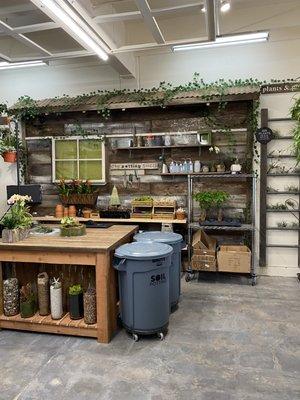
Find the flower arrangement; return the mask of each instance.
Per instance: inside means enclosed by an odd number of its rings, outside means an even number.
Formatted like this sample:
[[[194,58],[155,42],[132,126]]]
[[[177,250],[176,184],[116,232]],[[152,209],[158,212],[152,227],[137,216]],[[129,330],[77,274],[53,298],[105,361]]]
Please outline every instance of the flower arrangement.
[[[24,239],[28,236],[30,228],[32,224],[32,215],[30,214],[28,206],[26,204],[32,200],[30,196],[24,196],[15,194],[8,200],[8,204],[11,205],[9,210],[3,217],[0,222],[0,223],[4,228],[2,232],[2,242],[15,242]]]

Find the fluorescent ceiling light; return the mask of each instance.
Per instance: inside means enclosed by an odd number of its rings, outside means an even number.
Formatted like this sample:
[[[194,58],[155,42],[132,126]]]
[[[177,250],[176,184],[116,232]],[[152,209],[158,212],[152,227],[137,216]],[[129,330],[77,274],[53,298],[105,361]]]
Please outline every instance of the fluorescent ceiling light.
[[[230,10],[231,7],[230,2],[231,1],[225,0],[223,1],[221,1],[220,7],[220,11],[222,12],[226,12]]]
[[[68,12],[64,11],[54,0],[41,0],[42,4],[46,6],[50,11],[66,25],[85,43],[87,47],[95,53],[102,59],[107,62],[108,56],[106,52],[83,30],[71,17]],[[71,15],[71,9],[70,12]]]
[[[252,33],[248,33],[229,36],[223,36],[217,37],[215,41],[209,42],[202,42],[183,45],[178,45],[172,47],[173,51],[177,51],[192,50],[209,48],[225,46],[251,43],[262,42],[267,41],[269,37],[269,32],[254,32]]]
[[[0,62],[0,70],[7,69],[25,68],[32,67],[43,66],[47,65],[45,62],[41,61],[37,61],[19,62],[8,62],[4,61],[6,62]]]

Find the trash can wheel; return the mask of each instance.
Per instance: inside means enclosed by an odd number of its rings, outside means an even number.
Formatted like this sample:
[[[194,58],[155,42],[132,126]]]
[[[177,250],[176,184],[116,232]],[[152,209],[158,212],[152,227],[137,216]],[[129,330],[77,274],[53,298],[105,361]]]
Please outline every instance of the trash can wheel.
[[[158,338],[162,341],[162,339],[163,341],[165,336],[163,332],[158,332],[160,333],[157,333]]]
[[[135,332],[134,334],[133,332],[132,337],[135,342],[138,342],[139,341],[139,337]]]

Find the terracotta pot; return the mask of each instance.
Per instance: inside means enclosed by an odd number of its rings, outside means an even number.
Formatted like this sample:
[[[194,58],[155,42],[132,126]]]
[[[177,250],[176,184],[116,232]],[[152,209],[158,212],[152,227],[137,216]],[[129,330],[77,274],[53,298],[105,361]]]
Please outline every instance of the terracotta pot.
[[[4,152],[2,155],[2,156],[4,160],[4,162],[11,163],[15,163],[17,160],[17,153],[16,151],[12,151],[10,152]]]
[[[70,208],[66,207],[64,209],[64,217],[69,217],[69,209]]]
[[[70,205],[69,208],[69,217],[71,217],[75,218],[76,216],[76,207],[74,205]]]
[[[59,204],[57,204],[55,208],[55,217],[58,218],[63,218],[63,215],[64,209],[63,205]]]
[[[91,210],[89,209],[85,209],[87,210],[83,210],[83,217],[88,219],[91,218]]]

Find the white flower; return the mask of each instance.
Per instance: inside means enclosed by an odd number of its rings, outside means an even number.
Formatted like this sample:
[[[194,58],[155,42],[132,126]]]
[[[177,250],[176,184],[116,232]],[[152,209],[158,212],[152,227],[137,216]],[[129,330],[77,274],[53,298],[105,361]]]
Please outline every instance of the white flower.
[[[209,152],[213,152],[214,151],[214,147],[210,147],[209,150]]]
[[[216,146],[212,146],[209,148],[209,152],[215,152],[217,154],[221,153],[220,152],[220,148]]]
[[[23,203],[27,202],[31,202],[32,200],[31,196],[25,195],[24,196],[17,194],[15,194],[9,198],[7,202],[10,206],[11,205],[17,202]]]

